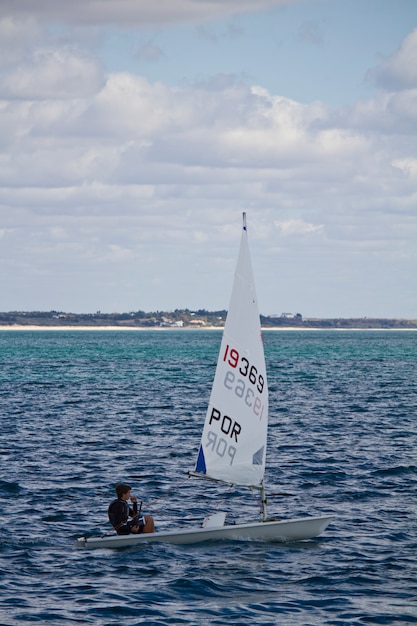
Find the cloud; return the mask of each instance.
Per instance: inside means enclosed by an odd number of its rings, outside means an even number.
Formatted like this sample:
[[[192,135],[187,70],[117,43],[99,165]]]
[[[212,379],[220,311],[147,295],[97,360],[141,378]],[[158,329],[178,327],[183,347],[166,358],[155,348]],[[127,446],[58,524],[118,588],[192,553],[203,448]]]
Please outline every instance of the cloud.
[[[253,12],[278,6],[296,3],[302,0],[206,0],[202,2],[198,0],[151,0],[86,0],[36,0],[36,13],[39,18],[55,20],[78,24],[106,24],[142,27],[194,22],[199,23],[248,12]],[[8,16],[12,14],[26,16],[32,16],[34,11],[33,6],[33,0],[3,0],[0,4],[0,15]]]
[[[405,38],[398,51],[388,58],[383,60],[379,65],[368,72],[368,78],[372,80],[377,86],[389,91],[396,91],[406,89],[417,88],[417,27]]]
[[[48,99],[83,98],[93,94],[98,90],[102,82],[102,74],[99,66],[96,61],[69,48],[61,47],[62,48],[36,50],[30,60],[19,65],[16,69],[0,78],[0,93],[3,98],[32,100],[39,99]]]
[[[0,173],[4,184],[28,186],[80,186],[85,190],[98,183],[105,185],[151,184],[160,189],[174,181],[181,185],[218,184],[235,184],[240,172],[245,172],[245,181],[272,191],[280,180],[285,186],[298,175],[300,188],[319,177],[334,181],[364,175],[372,167],[410,156],[402,152],[408,146],[412,151],[413,135],[382,149],[384,133],[415,132],[417,109],[414,105],[416,94],[404,93],[386,95],[361,103],[339,116],[320,103],[304,105],[257,87],[250,87],[229,76],[186,88],[170,87],[127,72],[108,75],[106,80],[96,65],[75,51],[65,48],[52,53],[38,54],[33,63],[19,68],[1,82],[4,95],[21,100],[3,104],[3,142],[10,147],[0,158]],[[63,80],[61,71],[64,64],[67,69]]]
[[[367,100],[360,100],[351,107],[337,112],[333,117],[334,123],[343,127],[348,127],[368,136],[377,133],[414,136],[417,123],[417,89],[408,89],[397,92],[382,92]]]
[[[404,158],[406,159],[401,159],[393,161],[392,165],[398,168],[408,177],[413,178],[417,180],[417,158]]]
[[[275,222],[275,227],[285,236],[294,236],[303,235],[322,232],[323,228],[323,225],[315,225],[311,223],[306,222],[301,219],[291,219],[281,222]]]
[[[369,143],[367,139],[350,129],[334,126],[323,105],[306,105],[231,81],[213,91],[211,82],[188,88],[173,88],[127,73],[111,74],[98,91],[99,79],[94,67],[79,62],[79,58],[66,56],[71,78],[71,67],[79,68],[79,81],[72,86],[72,100],[70,91],[71,79],[65,85],[57,77],[59,65],[54,58],[34,67],[31,75],[24,82],[21,73],[5,82],[13,96],[20,96],[22,103],[4,107],[9,119],[6,125],[14,127],[9,152],[4,154],[0,167],[3,181],[10,185],[54,185],[84,185],[89,182],[124,183],[171,180],[175,171],[175,179],[183,184],[210,180],[217,169],[216,182],[234,180],[238,170],[246,170],[254,180],[270,179],[288,172],[326,164],[328,176],[354,159],[359,163],[367,154]]]
[[[177,87],[129,71],[105,71],[95,57],[81,45],[50,32],[41,40],[37,24],[28,18],[20,22],[6,18],[0,26],[10,42],[18,36],[0,79],[0,212],[1,262],[10,283],[3,293],[15,294],[15,283],[20,285],[13,308],[40,289],[49,290],[40,308],[80,309],[84,310],[151,309],[187,306],[224,308],[230,284],[225,276],[232,272],[241,210],[248,210],[251,237],[264,280],[265,312],[277,309],[274,298],[289,298],[276,267],[285,262],[287,284],[303,281],[315,299],[320,279],[332,284],[328,305],[349,300],[348,274],[358,278],[373,259],[375,268],[367,275],[379,280],[396,258],[402,262],[394,267],[401,281],[415,268],[417,91],[402,79],[397,90],[385,91],[337,111],[319,101],[304,104],[227,72]],[[194,3],[184,1],[170,4],[177,20],[186,6],[193,6],[193,15],[237,4],[220,2]],[[40,11],[66,10],[73,3],[40,2]],[[144,38],[143,55],[157,59],[160,51]],[[306,305],[288,302],[278,308],[306,311]],[[133,3],[129,9],[146,12],[148,3]],[[244,9],[260,7],[258,2],[242,3]],[[400,76],[397,52],[391,61]],[[217,285],[214,294],[206,292],[208,283]],[[84,17],[85,22],[92,4],[87,2]],[[378,307],[384,308],[385,289]],[[30,6],[17,0],[18,9]],[[62,289],[61,272],[67,281]]]
[[[20,62],[24,57],[29,47],[37,43],[41,40],[42,30],[37,21],[33,16],[24,17],[19,19],[12,15],[8,15],[0,19],[0,67],[6,67]]]

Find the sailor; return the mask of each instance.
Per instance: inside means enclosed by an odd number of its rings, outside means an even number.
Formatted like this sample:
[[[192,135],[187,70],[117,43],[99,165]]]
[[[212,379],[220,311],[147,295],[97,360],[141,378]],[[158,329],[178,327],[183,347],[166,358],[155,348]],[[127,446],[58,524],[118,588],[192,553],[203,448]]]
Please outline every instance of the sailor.
[[[143,533],[154,533],[154,519],[150,516],[142,516],[138,513],[137,496],[131,496],[131,486],[124,483],[118,483],[116,486],[116,492],[117,498],[109,506],[108,511],[109,521],[119,535],[126,535],[132,533],[136,534]],[[128,501],[132,502],[132,507],[129,506]]]

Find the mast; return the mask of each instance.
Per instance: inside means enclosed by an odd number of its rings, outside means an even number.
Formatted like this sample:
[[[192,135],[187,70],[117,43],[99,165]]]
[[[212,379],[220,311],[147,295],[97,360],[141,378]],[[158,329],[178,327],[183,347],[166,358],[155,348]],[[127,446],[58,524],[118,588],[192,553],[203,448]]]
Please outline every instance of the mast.
[[[260,489],[260,493],[262,510],[262,521],[265,522],[267,521],[267,500],[265,488],[264,480],[262,479],[259,489]],[[244,231],[247,231],[246,216],[246,211],[242,212],[243,228]]]
[[[265,489],[264,480],[262,480],[260,490],[261,488],[261,493],[262,513],[262,518],[263,522],[267,522],[267,505],[268,501],[267,501]]]

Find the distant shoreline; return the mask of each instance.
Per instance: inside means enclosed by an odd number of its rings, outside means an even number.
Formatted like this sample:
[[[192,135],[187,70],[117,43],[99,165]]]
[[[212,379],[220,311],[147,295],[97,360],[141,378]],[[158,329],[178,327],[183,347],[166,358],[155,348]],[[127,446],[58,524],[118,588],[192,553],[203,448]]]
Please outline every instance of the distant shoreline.
[[[196,332],[205,330],[214,331],[223,331],[224,326],[176,327],[160,327],[116,326],[72,326],[24,325],[0,325],[0,331],[84,331],[142,331],[146,332],[155,331],[181,331],[179,332],[189,331]],[[375,327],[370,328],[340,327],[331,327],[327,328],[317,327],[308,327],[281,326],[277,327],[262,327],[262,332],[277,331],[311,331],[315,332],[320,331],[339,331],[343,332],[352,331],[385,331],[389,332],[398,331],[417,331],[417,328]]]
[[[15,330],[98,330],[106,331],[127,330],[222,330],[226,322],[227,310],[209,311],[204,309],[193,311],[186,309],[177,310],[165,312],[158,311],[147,313],[143,311],[124,313],[95,313],[80,314],[55,311],[39,311],[25,312],[13,311],[0,313],[0,329]],[[363,330],[367,329],[384,330],[417,329],[417,319],[393,318],[304,318],[301,314],[284,313],[276,316],[259,314],[260,323],[263,330]]]

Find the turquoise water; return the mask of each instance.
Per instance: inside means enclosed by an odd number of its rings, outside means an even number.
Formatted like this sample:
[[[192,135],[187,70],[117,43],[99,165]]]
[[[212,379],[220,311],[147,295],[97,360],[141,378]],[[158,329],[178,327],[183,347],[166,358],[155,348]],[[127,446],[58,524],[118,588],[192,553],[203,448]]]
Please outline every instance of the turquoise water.
[[[153,624],[240,624],[244,625],[401,624],[417,623],[416,415],[417,381],[417,332],[376,332],[264,332],[264,339],[270,390],[270,426],[266,480],[270,497],[269,513],[281,517],[334,512],[336,520],[318,540],[289,545],[229,542],[184,546],[156,545],[115,551],[101,550],[87,552],[73,547],[77,535],[109,532],[106,513],[117,480],[128,481],[160,528],[192,524],[217,508],[228,511],[229,519],[240,521],[258,517],[258,504],[249,491],[234,492],[186,478],[194,466],[220,342],[219,331],[180,331],[158,332],[0,331],[1,473],[0,624]]]

